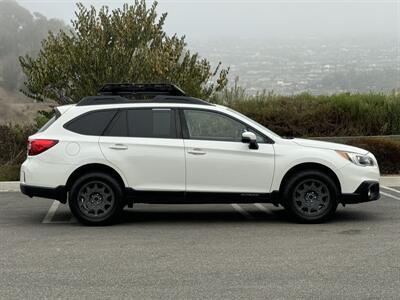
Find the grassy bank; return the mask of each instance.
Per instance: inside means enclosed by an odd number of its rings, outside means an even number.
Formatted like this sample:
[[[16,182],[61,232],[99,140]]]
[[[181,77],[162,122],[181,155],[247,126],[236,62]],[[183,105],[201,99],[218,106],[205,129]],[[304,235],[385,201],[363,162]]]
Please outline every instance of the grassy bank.
[[[278,95],[271,93],[263,93],[253,96],[247,95],[241,87],[234,87],[225,90],[211,99],[212,102],[226,105],[246,115],[279,134],[284,136],[307,137],[388,135],[400,134],[400,94],[394,93],[388,95],[376,93],[362,94],[355,94],[345,93],[328,96],[324,95],[317,96],[305,93],[289,96]]]
[[[18,181],[19,179],[19,174],[20,166],[19,164],[17,165],[6,165],[0,166],[0,181]]]

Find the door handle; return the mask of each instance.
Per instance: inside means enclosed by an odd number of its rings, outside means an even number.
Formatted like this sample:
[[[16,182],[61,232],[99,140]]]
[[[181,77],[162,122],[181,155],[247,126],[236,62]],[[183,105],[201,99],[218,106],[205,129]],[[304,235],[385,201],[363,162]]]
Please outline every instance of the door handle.
[[[128,148],[128,147],[122,144],[115,144],[111,146],[109,146],[110,149],[117,150],[127,150]]]
[[[189,150],[188,153],[194,155],[204,155],[207,153],[201,149],[197,148],[192,149],[194,150]]]

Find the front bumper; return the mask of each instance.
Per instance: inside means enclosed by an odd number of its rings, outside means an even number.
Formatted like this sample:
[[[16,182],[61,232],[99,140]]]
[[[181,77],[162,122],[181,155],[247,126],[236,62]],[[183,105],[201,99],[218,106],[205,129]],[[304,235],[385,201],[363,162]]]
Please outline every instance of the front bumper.
[[[67,193],[65,187],[66,186],[59,186],[55,188],[51,188],[34,186],[28,185],[21,183],[20,185],[20,189],[22,193],[32,198],[33,197],[38,197],[52,199],[58,200],[63,203],[66,203],[67,197]]]
[[[360,185],[356,190],[354,193],[346,193],[342,194],[342,196],[341,203],[346,204],[352,204],[372,201],[377,200],[380,198],[380,191],[379,182],[377,181],[365,181],[360,184]]]

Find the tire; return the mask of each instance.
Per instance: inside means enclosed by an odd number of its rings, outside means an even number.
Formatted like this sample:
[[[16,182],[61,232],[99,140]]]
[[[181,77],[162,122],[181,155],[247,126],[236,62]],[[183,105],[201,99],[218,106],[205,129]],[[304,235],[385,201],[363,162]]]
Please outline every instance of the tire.
[[[329,175],[317,170],[305,170],[291,176],[286,183],[283,189],[283,206],[299,221],[303,223],[319,223],[325,221],[334,215],[338,205],[337,201],[339,192],[335,183]]]
[[[75,181],[71,187],[68,200],[70,209],[74,217],[80,222],[85,225],[109,225],[115,222],[120,214],[124,206],[123,190],[117,180],[107,174],[98,172],[94,172],[85,174]]]

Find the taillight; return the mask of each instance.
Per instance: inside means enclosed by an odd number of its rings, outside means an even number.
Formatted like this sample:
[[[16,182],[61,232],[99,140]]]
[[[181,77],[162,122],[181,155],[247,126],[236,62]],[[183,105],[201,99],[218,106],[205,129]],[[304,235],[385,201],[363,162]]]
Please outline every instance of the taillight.
[[[28,155],[31,156],[37,155],[49,149],[58,143],[58,140],[38,139],[34,140],[32,140],[28,142]]]

